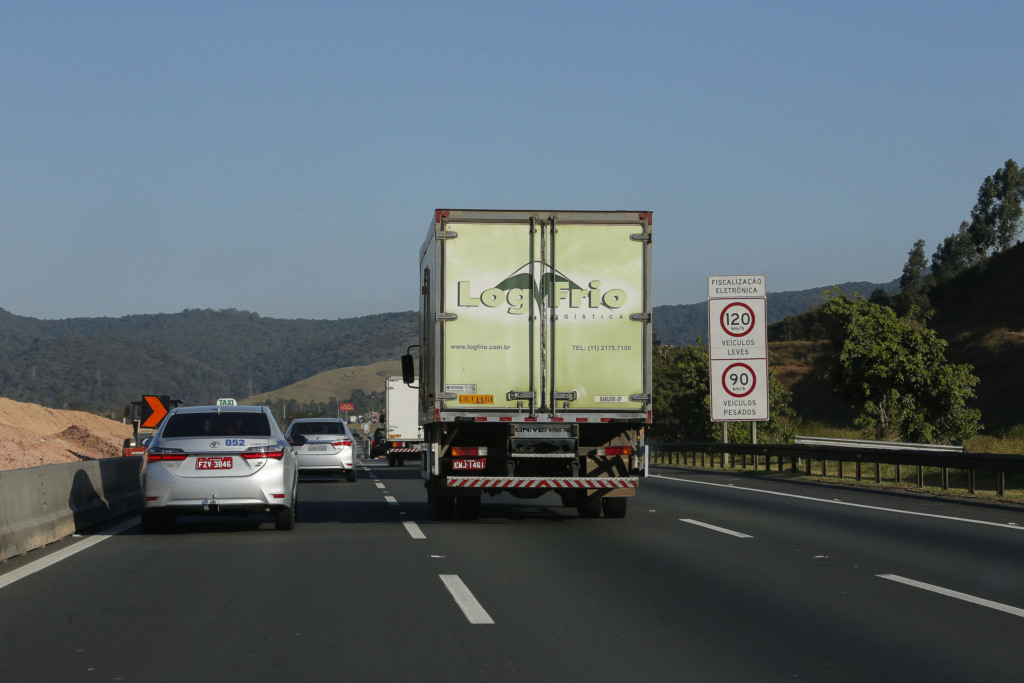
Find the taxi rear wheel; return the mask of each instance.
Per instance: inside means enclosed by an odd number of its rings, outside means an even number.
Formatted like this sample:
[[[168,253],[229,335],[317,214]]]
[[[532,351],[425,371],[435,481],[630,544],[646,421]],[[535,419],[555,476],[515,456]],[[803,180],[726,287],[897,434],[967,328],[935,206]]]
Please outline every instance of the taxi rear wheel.
[[[164,510],[154,509],[146,509],[141,512],[141,526],[144,534],[150,534],[162,532],[168,527],[174,524],[175,520],[175,514]]]
[[[295,526],[296,516],[295,503],[294,498],[292,504],[288,507],[278,510],[275,514],[275,530],[292,530]]]

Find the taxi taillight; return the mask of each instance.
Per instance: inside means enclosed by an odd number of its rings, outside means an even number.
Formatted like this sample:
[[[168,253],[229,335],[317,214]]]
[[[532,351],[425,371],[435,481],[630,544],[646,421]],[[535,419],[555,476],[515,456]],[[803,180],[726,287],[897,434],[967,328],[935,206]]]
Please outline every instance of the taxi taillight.
[[[148,462],[165,461],[182,461],[186,459],[187,455],[185,452],[179,449],[163,448],[154,448],[146,451],[146,457]]]

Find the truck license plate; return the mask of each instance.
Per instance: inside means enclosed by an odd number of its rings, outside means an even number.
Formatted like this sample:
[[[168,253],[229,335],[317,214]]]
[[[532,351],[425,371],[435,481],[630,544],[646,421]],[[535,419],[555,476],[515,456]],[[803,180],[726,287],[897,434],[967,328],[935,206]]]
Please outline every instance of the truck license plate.
[[[197,458],[196,465],[196,470],[208,470],[231,469],[233,465],[233,458],[230,456],[223,456],[219,457],[201,457]]]
[[[469,458],[453,459],[453,470],[482,470],[486,469],[486,458],[469,459]]]

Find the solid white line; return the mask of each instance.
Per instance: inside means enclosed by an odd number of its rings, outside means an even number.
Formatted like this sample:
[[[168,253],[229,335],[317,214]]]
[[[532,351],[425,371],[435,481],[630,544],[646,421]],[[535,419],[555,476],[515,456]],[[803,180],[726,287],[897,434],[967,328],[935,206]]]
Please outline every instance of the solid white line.
[[[833,499],[825,499],[788,493],[736,486],[732,485],[670,477],[662,475],[652,475],[651,478],[659,478],[667,480],[707,486],[718,487],[776,496],[792,498],[822,503],[908,515],[998,527],[1020,531],[1024,530],[1024,526],[936,514],[910,511],[869,505],[852,503]]]
[[[386,501],[387,501],[389,505],[398,505],[398,501],[392,496],[389,495],[384,497]]]
[[[1017,608],[956,591],[891,574],[880,575],[878,577],[936,593],[1014,615],[1020,617],[1024,617],[1024,609]]]
[[[739,532],[716,526],[691,519],[680,519],[679,521],[695,525],[715,531],[740,538],[753,538],[752,536]]]
[[[425,535],[415,522],[408,521],[403,523],[403,525],[413,539],[426,539]]]
[[[94,536],[88,536],[68,547],[48,555],[10,572],[0,576],[0,589],[14,583],[19,580],[57,563],[75,554],[91,547],[138,524],[139,518],[131,518]]]
[[[457,575],[439,575],[442,581],[468,620],[472,624],[494,624],[493,620],[484,609]]]

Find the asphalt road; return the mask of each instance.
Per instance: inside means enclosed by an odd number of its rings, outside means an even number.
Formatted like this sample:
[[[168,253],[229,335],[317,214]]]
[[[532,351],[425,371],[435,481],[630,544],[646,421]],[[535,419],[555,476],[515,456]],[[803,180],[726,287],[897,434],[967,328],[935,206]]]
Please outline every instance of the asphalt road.
[[[763,481],[749,476],[657,469],[643,484],[625,519],[580,519],[552,494],[530,502],[503,495],[485,501],[479,522],[430,521],[419,473],[413,466],[390,470],[381,460],[362,468],[357,482],[302,478],[298,527],[292,532],[277,532],[269,521],[186,517],[172,533],[144,536],[131,519],[110,530],[64,541],[0,565],[0,676],[11,681],[354,680],[464,681],[782,681],[1018,681],[1024,667],[1024,511],[832,487]]]

